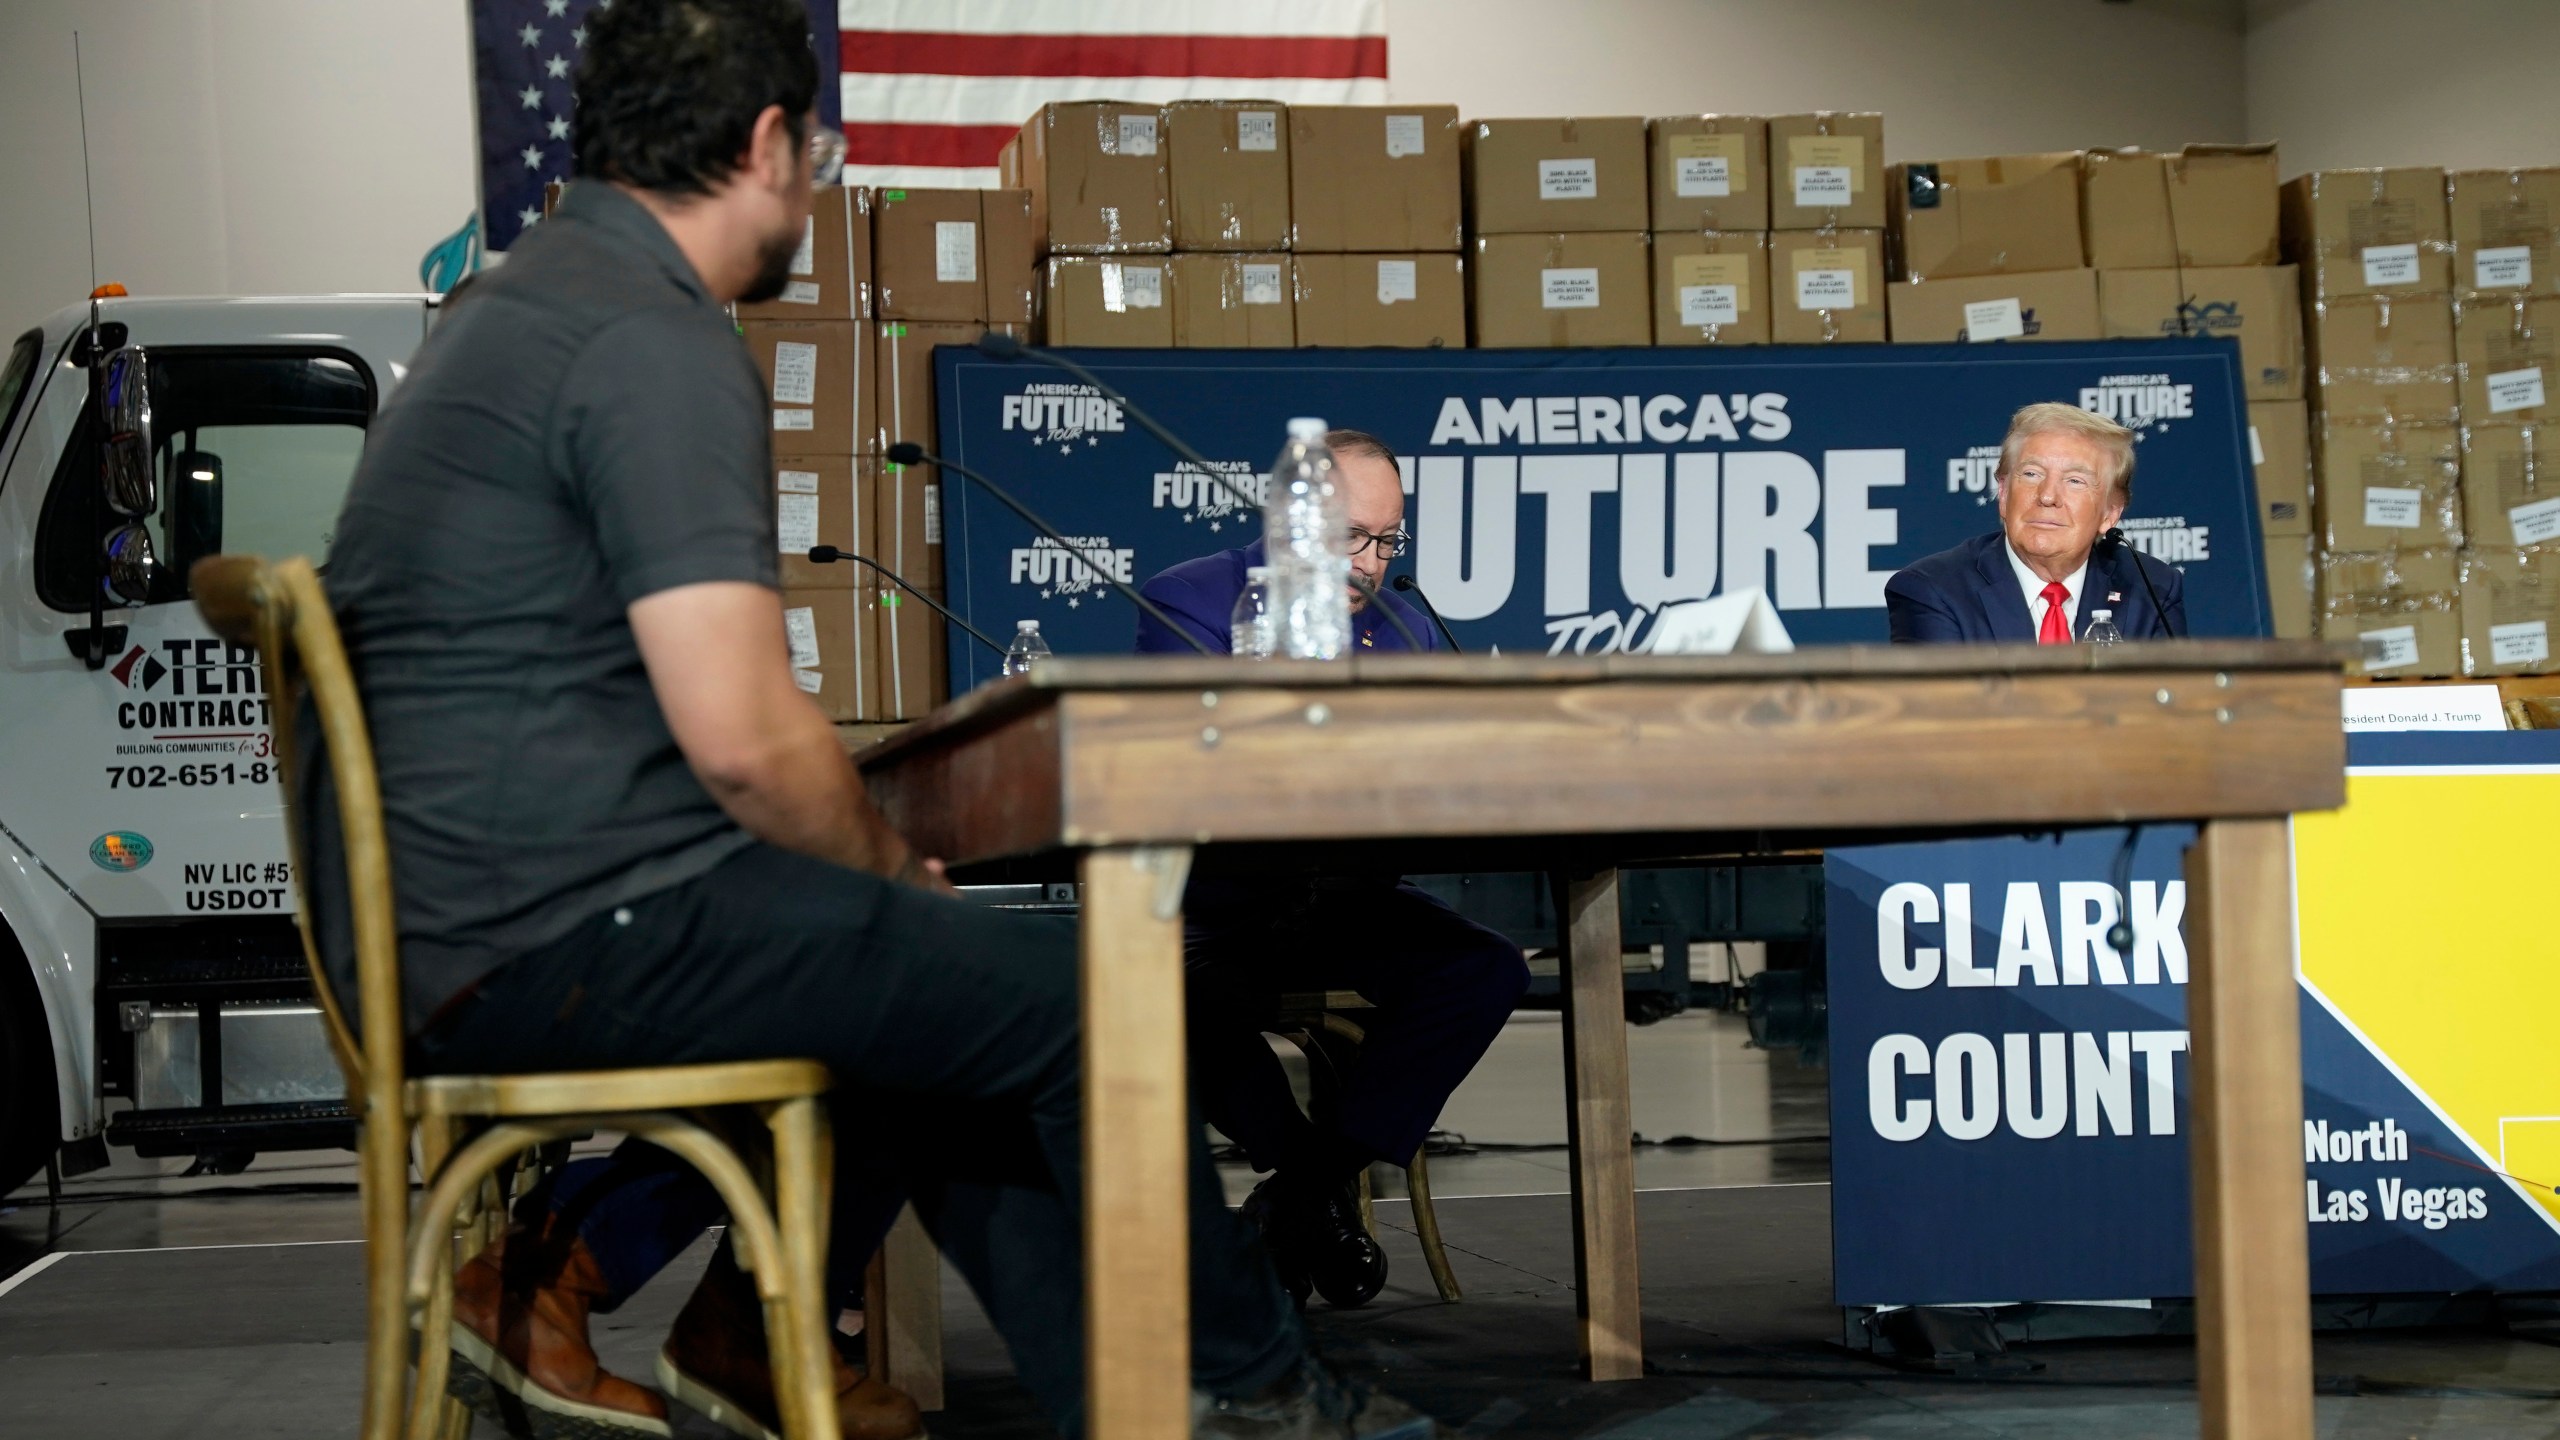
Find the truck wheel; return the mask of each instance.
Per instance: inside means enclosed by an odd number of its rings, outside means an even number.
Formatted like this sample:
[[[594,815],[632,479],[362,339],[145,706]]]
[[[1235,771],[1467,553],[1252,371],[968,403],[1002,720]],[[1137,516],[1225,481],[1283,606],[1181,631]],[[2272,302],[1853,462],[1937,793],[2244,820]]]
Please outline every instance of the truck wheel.
[[[10,1192],[41,1170],[60,1142],[60,1115],[52,1050],[41,999],[30,969],[5,927],[0,927],[0,1196]]]

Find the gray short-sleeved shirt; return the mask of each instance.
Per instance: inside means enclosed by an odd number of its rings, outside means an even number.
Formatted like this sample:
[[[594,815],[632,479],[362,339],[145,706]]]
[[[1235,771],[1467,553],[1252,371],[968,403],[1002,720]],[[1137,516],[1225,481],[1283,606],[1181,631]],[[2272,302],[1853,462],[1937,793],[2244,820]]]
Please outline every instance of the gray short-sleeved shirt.
[[[750,841],[697,781],[667,728],[625,614],[635,600],[674,587],[715,580],[778,584],[764,388],[732,325],[659,222],[629,196],[593,181],[572,188],[559,212],[455,298],[373,426],[337,530],[326,579],[368,708],[385,801],[410,1029],[492,969],[614,906],[701,874]],[[325,955],[344,994],[354,975],[332,824],[316,803],[310,845]]]

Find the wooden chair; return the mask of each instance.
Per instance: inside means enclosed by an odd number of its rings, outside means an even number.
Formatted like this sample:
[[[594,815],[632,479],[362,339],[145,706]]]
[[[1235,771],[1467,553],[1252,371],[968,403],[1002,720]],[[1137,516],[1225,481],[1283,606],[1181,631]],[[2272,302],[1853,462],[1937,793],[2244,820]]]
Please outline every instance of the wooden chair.
[[[1329,1088],[1335,1084],[1328,1047],[1356,1049],[1365,1039],[1364,1029],[1347,1013],[1370,1008],[1367,1001],[1351,990],[1282,994],[1275,1030],[1308,1054],[1316,1110],[1321,1116],[1334,1101]],[[1444,1302],[1455,1303],[1463,1296],[1447,1257],[1438,1226],[1430,1188],[1426,1141],[1403,1166],[1416,1234],[1437,1291]],[[1362,1218],[1374,1237],[1377,1229],[1372,1209],[1372,1189],[1365,1170],[1358,1181]]]
[[[571,1073],[407,1076],[391,872],[375,766],[360,700],[328,601],[308,560],[215,555],[194,565],[190,579],[198,608],[218,635],[259,649],[264,668],[298,887],[308,886],[304,830],[296,809],[294,721],[306,685],[314,701],[337,794],[356,950],[358,1031],[350,1028],[319,961],[306,888],[299,911],[306,959],[359,1123],[360,1191],[367,1239],[367,1328],[363,1440],[388,1440],[402,1433],[403,1373],[413,1320],[419,1331],[416,1385],[406,1398],[406,1433],[415,1440],[466,1434],[470,1413],[446,1395],[455,1267],[506,1224],[502,1172],[523,1154],[596,1129],[642,1136],[692,1162],[726,1201],[738,1264],[753,1274],[763,1306],[782,1428],[788,1436],[838,1440],[825,1282],[831,1138],[821,1101],[831,1078],[816,1062],[784,1060]],[[750,1131],[747,1115],[760,1119],[770,1146],[750,1145],[771,1183],[761,1185],[748,1157],[714,1130]],[[411,1132],[418,1142],[425,1192],[413,1215],[409,1201]],[[713,1116],[691,1114],[709,1107],[742,1107]]]

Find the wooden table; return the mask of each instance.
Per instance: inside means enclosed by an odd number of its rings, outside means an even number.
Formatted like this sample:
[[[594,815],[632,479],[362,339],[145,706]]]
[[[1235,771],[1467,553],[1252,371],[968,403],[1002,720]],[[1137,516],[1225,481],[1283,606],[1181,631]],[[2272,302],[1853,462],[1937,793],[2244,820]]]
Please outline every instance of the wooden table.
[[[1381,655],[1334,663],[1156,657],[1055,659],[962,698],[858,756],[873,795],[914,844],[963,871],[996,863],[1082,879],[1088,1399],[1092,1434],[1113,1439],[1187,1434],[1189,1368],[1181,896],[1193,863],[1383,863],[1411,873],[1458,868],[1542,869],[1555,876],[1565,924],[1567,1089],[1582,1360],[1593,1380],[1633,1378],[1642,1371],[1617,865],[1686,854],[2134,821],[2200,821],[2188,868],[2195,1242],[2202,1407],[2207,1436],[2309,1436],[2310,1385],[2299,1068],[2286,816],[2343,803],[2339,661],[2313,642],[2177,642],[2117,647],[1826,648],[1775,656],[1552,658]]]

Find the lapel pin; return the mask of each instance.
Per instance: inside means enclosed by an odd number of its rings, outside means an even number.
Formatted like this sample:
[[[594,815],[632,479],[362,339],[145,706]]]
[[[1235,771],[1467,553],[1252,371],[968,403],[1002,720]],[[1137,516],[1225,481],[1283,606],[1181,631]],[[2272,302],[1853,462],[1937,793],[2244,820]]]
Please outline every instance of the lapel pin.
[[[2114,592],[2112,591],[2108,593],[2107,599],[2111,602],[2119,602],[2121,598],[2120,592]]]

